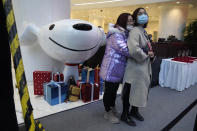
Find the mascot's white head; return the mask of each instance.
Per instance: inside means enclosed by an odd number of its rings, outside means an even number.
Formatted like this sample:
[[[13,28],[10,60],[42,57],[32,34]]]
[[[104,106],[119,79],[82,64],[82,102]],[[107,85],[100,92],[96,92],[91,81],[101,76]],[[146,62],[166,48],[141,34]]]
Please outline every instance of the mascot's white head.
[[[64,63],[77,64],[82,62],[88,59],[95,54],[98,49],[105,41],[105,35],[103,31],[101,29],[94,25],[86,21],[80,20],[65,19],[65,20],[58,21],[47,25],[40,28],[40,29],[34,26],[29,26],[25,31],[24,36],[20,37],[23,42],[23,37],[31,39],[27,41],[31,42],[29,41],[34,40],[36,39],[31,37],[36,36],[39,41],[41,48],[51,57]]]

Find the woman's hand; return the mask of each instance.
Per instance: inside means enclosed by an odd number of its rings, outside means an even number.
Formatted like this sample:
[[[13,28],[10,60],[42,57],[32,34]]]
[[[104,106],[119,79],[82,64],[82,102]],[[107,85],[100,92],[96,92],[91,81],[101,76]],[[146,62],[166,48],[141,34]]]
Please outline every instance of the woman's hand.
[[[152,58],[154,57],[154,52],[152,51],[148,51],[148,55],[151,59]]]

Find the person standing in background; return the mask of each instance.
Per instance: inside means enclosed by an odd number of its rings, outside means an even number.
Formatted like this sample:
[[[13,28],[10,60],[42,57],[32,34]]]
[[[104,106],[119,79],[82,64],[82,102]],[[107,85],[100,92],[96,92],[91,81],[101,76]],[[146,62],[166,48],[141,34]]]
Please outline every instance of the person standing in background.
[[[127,45],[127,41],[129,30],[131,30],[132,29],[133,21],[132,15],[128,13],[122,13],[118,18],[116,23],[114,26],[110,26],[107,35],[107,41],[105,53],[103,58],[99,75],[105,82],[105,88],[103,100],[105,111],[104,118],[109,120],[112,123],[119,123],[119,120],[116,115],[117,113],[115,106],[115,104],[116,96],[119,85],[122,81],[123,78],[126,65],[127,58],[129,55],[128,47]]]
[[[139,107],[144,107],[148,104],[147,103],[149,88],[151,81],[152,70],[151,69],[151,61],[154,57],[154,54],[149,40],[148,35],[145,29],[147,27],[148,21],[148,16],[146,10],[143,8],[139,8],[134,11],[133,15],[134,23],[134,28],[130,31],[127,43],[128,45],[130,57],[128,58],[126,67],[124,75],[123,84],[124,85],[122,93],[123,107],[123,111],[121,115],[121,120],[125,122],[129,125],[132,126],[136,126],[136,124],[132,119],[133,116],[136,119],[140,121],[144,121],[144,119],[139,112]],[[129,114],[129,108],[131,104],[131,110]],[[130,117],[131,114],[132,117]]]

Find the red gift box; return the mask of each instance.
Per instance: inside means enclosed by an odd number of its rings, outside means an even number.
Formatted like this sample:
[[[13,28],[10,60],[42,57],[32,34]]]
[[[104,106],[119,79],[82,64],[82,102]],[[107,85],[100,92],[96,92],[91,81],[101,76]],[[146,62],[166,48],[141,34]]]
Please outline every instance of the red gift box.
[[[95,83],[95,84],[90,83],[86,84],[88,83],[78,81],[77,87],[78,86],[79,86],[81,90],[81,93],[80,100],[81,98],[83,102],[88,102],[96,100],[98,100],[100,95],[100,86],[99,88],[98,84]]]
[[[85,83],[81,85],[81,95],[82,101],[86,103],[86,102],[90,102],[91,100],[91,94],[92,88],[92,84],[88,83]]]
[[[34,71],[33,73],[33,77],[34,91],[34,95],[43,95],[43,83],[48,82],[50,82],[51,78],[51,73],[52,75],[51,71]]]
[[[62,73],[56,72],[57,73],[53,73],[53,81],[57,82],[62,81],[60,82],[64,81],[64,75]]]
[[[88,68],[87,75],[87,81],[86,82],[81,84],[81,97],[83,102],[90,102],[91,100],[92,88],[92,84],[90,83],[89,82],[90,71]]]

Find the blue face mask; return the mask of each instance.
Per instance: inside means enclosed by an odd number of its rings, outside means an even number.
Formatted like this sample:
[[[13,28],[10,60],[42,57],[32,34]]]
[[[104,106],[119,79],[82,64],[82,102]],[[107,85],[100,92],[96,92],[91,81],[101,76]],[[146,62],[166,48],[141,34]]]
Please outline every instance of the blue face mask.
[[[144,14],[143,14],[137,17],[137,23],[140,24],[146,24],[148,21],[148,16]]]

